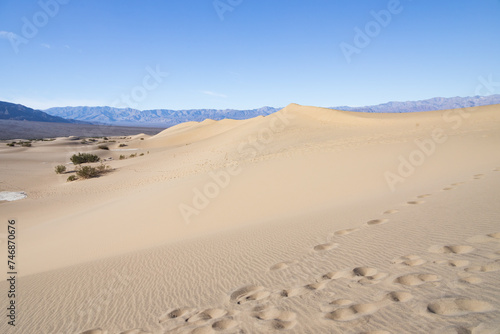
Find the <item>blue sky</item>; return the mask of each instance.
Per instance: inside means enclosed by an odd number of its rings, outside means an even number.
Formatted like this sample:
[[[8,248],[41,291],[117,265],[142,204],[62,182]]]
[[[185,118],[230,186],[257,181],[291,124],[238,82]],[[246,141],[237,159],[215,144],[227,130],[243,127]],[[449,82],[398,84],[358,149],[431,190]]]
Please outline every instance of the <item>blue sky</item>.
[[[500,0],[462,1],[396,0],[387,1],[315,0],[165,0],[159,1],[103,0],[0,0],[0,100],[20,103],[40,109],[56,106],[99,105],[128,106],[140,109],[156,109],[228,108],[247,109],[268,106],[280,107],[292,103],[329,107],[342,105],[357,106],[396,101],[416,100],[440,96],[474,96],[481,77],[500,82]],[[492,85],[493,89],[480,91],[482,96],[500,92],[500,85]],[[372,13],[379,13],[379,22]]]

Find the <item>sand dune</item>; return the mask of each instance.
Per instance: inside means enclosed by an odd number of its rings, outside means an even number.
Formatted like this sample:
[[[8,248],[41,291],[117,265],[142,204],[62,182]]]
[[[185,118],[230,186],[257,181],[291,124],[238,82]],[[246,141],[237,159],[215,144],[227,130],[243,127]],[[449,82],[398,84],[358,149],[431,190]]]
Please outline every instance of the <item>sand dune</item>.
[[[500,199],[500,105],[445,111],[401,114],[367,114],[291,105],[273,115],[242,121],[233,120],[193,122],[178,125],[153,136],[141,134],[114,141],[106,151],[65,137],[24,148],[0,146],[0,191],[25,191],[27,199],[0,203],[0,220],[16,219],[19,227],[20,298],[23,304],[17,332],[28,333],[460,333],[498,333],[500,314],[500,227],[498,203]],[[69,157],[78,151],[98,154],[113,170],[100,178],[66,183],[69,174],[55,175],[54,166],[69,163]],[[2,321],[0,332],[14,333]],[[7,291],[6,281],[0,287]]]

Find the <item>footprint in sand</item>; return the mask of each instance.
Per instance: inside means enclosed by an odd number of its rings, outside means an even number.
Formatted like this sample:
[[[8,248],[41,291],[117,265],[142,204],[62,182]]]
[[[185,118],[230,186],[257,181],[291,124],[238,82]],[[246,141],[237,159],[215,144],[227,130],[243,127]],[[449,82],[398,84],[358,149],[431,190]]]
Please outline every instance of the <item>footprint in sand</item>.
[[[383,224],[389,221],[388,219],[373,219],[375,220],[371,220],[366,223],[366,224],[370,226],[374,225],[378,225]]]
[[[380,308],[377,303],[368,303],[364,304],[356,304],[344,308],[340,308],[334,311],[326,313],[325,317],[332,320],[344,322],[349,321],[355,320],[362,317],[373,314],[379,310]]]
[[[230,300],[232,303],[241,304],[248,302],[256,301],[264,299],[270,296],[270,292],[266,290],[263,286],[248,285],[237,290],[233,292],[230,296]]]
[[[97,328],[95,329],[87,330],[79,334],[107,334],[107,331],[103,331],[101,328]]]
[[[359,231],[359,228],[353,228],[351,229],[347,229],[341,230],[334,232],[334,235],[337,236],[341,236],[350,234],[354,232]]]
[[[431,194],[425,194],[417,196],[417,198],[425,198],[431,196]]]
[[[285,261],[283,262],[282,262],[275,264],[272,266],[270,268],[271,271],[275,271],[285,269],[289,267],[291,265],[295,263],[296,262],[290,261]]]
[[[228,311],[221,309],[214,308],[210,309],[207,309],[197,313],[191,316],[185,320],[186,322],[191,323],[204,322],[220,318],[228,314]]]
[[[500,167],[497,168],[492,171],[498,172],[499,170],[500,172]]]
[[[474,179],[480,179],[485,175],[483,174],[476,174],[475,176],[474,174]]]
[[[355,275],[352,271],[346,272],[348,271],[333,271],[323,275],[322,278],[326,280],[336,280],[342,278],[350,278],[348,279],[355,277]]]
[[[446,187],[442,189],[445,191],[447,191],[455,189],[454,187]]]
[[[412,205],[416,205],[421,204],[426,202],[422,200],[418,200],[416,201],[408,201],[407,204]]]
[[[500,242],[500,232],[495,232],[497,233],[492,233],[485,235],[478,235],[471,237],[466,240],[467,242],[476,243],[498,242]]]
[[[427,305],[427,310],[432,313],[443,316],[460,316],[472,313],[480,313],[492,311],[493,307],[488,303],[483,301],[470,299],[460,298],[444,298],[431,303]]]
[[[429,252],[435,253],[446,254],[466,254],[471,252],[475,250],[473,247],[465,245],[448,245],[446,246],[432,246],[429,248]]]
[[[395,291],[388,293],[386,296],[386,298],[393,302],[406,302],[412,299],[413,299],[414,296],[410,293],[405,291]]]
[[[484,281],[480,278],[475,276],[470,276],[462,278],[459,281],[463,283],[471,284],[473,285],[482,283]]]
[[[296,324],[296,315],[294,312],[281,310],[271,306],[258,306],[253,309],[252,316],[257,319],[261,321],[265,327],[269,329],[280,330],[285,330],[293,328]]]
[[[325,280],[326,281],[322,281],[309,284],[305,285],[304,288],[305,288],[312,291],[318,290],[322,290],[326,285],[329,282]]]
[[[393,209],[389,210],[387,210],[382,213],[384,214],[393,214],[399,212],[399,210]]]
[[[327,242],[329,243],[320,244],[313,247],[314,250],[319,252],[320,251],[325,251],[333,249],[338,247],[339,245],[339,244],[331,242]]]
[[[406,275],[398,277],[394,280],[394,283],[397,283],[402,285],[411,286],[418,286],[427,283],[440,281],[441,279],[438,275],[430,274],[408,274],[410,275]]]
[[[239,324],[238,322],[232,319],[228,318],[229,319],[225,319],[219,320],[214,322],[211,327],[216,331],[223,331],[232,329],[238,326]]]
[[[497,262],[500,260],[497,260],[497,261],[485,264],[485,265],[472,266],[465,269],[466,272],[490,272],[499,271],[500,269],[500,262]]]
[[[421,256],[415,255],[406,255],[392,261],[393,264],[400,264],[412,267],[422,265],[426,263],[426,260],[425,260],[419,257]]]
[[[353,301],[346,299],[338,299],[329,303],[330,305],[339,306],[345,306],[352,305],[353,303]]]
[[[434,261],[434,263],[439,264],[445,264],[450,266],[459,268],[467,266],[470,262],[467,260],[440,260],[438,261]]]
[[[380,281],[389,275],[385,273],[379,273],[377,269],[368,267],[357,267],[352,270],[352,272],[354,276],[354,278],[360,277],[360,278],[357,283],[364,284],[376,284],[380,282]]]
[[[190,308],[178,308],[167,312],[167,313],[163,315],[159,318],[159,322],[161,323],[174,319],[188,317],[194,313],[196,309]]]

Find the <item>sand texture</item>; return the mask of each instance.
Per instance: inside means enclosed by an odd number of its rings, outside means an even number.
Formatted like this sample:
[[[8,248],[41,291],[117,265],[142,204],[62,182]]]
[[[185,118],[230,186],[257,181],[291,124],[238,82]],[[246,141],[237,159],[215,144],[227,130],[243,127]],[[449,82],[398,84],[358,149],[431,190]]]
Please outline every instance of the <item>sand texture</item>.
[[[87,334],[192,333],[500,333],[500,105],[454,110],[401,114],[371,114],[339,111],[292,104],[274,115],[252,119],[193,122],[177,125],[153,136],[132,134],[124,139],[113,137],[107,151],[68,137],[33,143],[32,147],[10,147],[0,143],[0,192],[25,192],[27,199],[0,202],[1,249],[5,259],[7,219],[15,219],[18,227],[18,326],[14,329],[1,320],[0,333],[83,333]],[[77,151],[98,154],[111,170],[98,178],[65,182],[75,169],[68,159]],[[1,305],[7,305],[8,282],[0,282]],[[65,174],[55,174],[54,167],[62,163],[68,167]]]

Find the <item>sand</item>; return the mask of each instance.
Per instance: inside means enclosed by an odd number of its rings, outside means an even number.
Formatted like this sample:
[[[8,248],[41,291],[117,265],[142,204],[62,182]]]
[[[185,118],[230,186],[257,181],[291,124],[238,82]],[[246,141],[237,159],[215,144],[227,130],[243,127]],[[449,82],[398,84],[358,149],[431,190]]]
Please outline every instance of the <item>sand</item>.
[[[15,219],[18,227],[18,317],[15,329],[0,321],[0,333],[478,333],[500,333],[500,161],[500,105],[453,110],[404,114],[369,114],[338,111],[292,104],[276,114],[242,121],[232,120],[193,122],[178,125],[153,136],[141,134],[109,144],[110,151],[69,138],[33,143],[33,147],[0,147],[0,191],[25,192],[28,198],[0,203],[2,249],[6,248],[7,219]],[[66,182],[75,167],[68,160],[76,152],[97,153],[112,170],[98,178]],[[67,174],[54,174],[55,165],[67,164]],[[8,291],[7,281],[0,283],[0,291]],[[2,293],[2,304],[7,305],[6,293]]]

